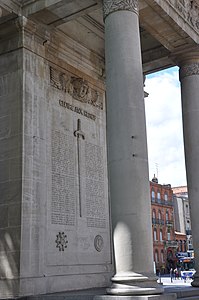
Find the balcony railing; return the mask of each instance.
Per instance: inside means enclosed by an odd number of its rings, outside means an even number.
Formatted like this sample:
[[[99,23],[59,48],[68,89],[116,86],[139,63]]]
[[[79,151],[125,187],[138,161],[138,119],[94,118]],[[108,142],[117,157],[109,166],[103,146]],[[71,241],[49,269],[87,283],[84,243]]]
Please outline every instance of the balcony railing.
[[[173,227],[173,221],[171,220],[166,220],[166,225],[172,225]]]
[[[167,201],[160,199],[155,198],[151,198],[151,202],[154,203],[167,206],[173,206],[173,202],[169,201]]]
[[[155,224],[164,225],[164,220],[160,219],[152,218],[152,224]]]
[[[178,242],[176,241],[170,241],[168,240],[164,242],[166,248],[167,247],[178,248]]]

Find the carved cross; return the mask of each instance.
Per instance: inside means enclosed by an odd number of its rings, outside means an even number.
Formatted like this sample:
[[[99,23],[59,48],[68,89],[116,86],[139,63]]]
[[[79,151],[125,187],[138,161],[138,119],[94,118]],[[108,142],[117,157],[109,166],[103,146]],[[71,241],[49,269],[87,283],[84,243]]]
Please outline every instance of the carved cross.
[[[77,153],[78,167],[77,165],[78,171],[78,175],[79,193],[79,212],[81,218],[82,216],[82,211],[81,194],[81,146],[80,139],[85,139],[85,135],[81,129],[81,121],[79,118],[77,121],[77,130],[74,131],[74,136],[77,137]]]

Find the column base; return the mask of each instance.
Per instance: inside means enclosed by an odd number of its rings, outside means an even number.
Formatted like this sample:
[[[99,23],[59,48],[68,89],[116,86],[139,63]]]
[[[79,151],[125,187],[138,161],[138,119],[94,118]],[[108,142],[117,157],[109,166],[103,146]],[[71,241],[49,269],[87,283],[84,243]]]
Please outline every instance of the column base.
[[[157,283],[157,278],[154,276],[148,277],[140,274],[132,273],[134,274],[116,275],[112,278],[112,285],[111,287],[107,289],[107,294],[112,295],[119,295],[123,296],[130,295],[151,295],[162,294],[164,291],[163,286]]]

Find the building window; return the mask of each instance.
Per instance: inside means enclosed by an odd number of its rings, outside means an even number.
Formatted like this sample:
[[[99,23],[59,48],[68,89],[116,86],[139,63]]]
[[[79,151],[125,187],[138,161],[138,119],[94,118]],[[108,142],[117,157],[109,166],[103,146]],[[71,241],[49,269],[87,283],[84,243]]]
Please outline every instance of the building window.
[[[155,250],[155,262],[158,263],[159,263],[159,257],[158,250]]]
[[[183,241],[184,245],[184,252],[188,251],[187,250],[186,247],[187,249],[186,244],[186,240]]]
[[[167,236],[167,240],[170,241],[171,239],[170,229],[168,227]]]
[[[182,240],[179,241],[180,245],[180,252],[183,252],[183,245]]]
[[[168,194],[166,192],[164,195],[164,199],[167,203],[168,199]]]
[[[159,190],[157,193],[157,198],[159,204],[161,201],[161,196]]]
[[[166,221],[170,220],[169,219],[169,214],[167,210],[166,212]]]
[[[164,263],[164,253],[162,249],[161,252],[161,262]]]
[[[190,222],[191,221],[187,220],[187,230],[191,229],[190,228]]]
[[[160,241],[164,241],[163,240],[162,228],[160,231]]]
[[[189,212],[189,208],[187,203],[186,205],[186,214],[190,213]]]
[[[153,189],[152,188],[151,194],[151,198],[152,202],[155,202],[155,193]]]
[[[159,209],[158,213],[158,217],[160,221],[162,218],[161,211]]]
[[[157,229],[155,227],[154,232],[154,241],[157,241]]]

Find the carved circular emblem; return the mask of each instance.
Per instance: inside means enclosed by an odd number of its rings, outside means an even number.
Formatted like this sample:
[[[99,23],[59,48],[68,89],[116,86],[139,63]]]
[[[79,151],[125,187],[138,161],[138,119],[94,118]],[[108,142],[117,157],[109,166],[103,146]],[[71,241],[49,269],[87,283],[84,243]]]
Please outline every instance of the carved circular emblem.
[[[97,235],[94,240],[94,245],[95,249],[99,252],[101,252],[102,248],[103,250],[104,243],[103,239],[101,235]]]
[[[56,241],[55,239],[56,247],[59,248],[59,251],[64,251],[65,248],[67,248],[68,241],[67,239],[67,235],[63,232],[59,232],[56,236]]]

